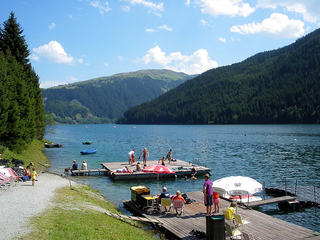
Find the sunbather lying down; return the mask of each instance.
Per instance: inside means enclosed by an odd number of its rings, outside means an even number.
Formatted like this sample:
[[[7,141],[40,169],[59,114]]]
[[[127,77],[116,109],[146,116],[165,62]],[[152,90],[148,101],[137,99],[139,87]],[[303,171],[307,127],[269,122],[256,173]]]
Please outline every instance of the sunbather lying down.
[[[133,171],[131,170],[126,166],[121,169],[118,169],[114,172],[121,173],[133,173]]]

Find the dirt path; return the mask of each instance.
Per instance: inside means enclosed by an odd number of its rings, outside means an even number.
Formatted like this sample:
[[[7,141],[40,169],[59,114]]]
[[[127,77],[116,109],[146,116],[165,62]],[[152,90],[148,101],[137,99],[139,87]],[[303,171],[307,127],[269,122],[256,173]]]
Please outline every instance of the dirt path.
[[[45,173],[40,175],[34,187],[31,186],[31,181],[18,183],[14,186],[10,186],[7,190],[0,190],[0,224],[1,228],[0,239],[6,240],[15,238],[18,236],[23,235],[31,231],[31,228],[29,222],[30,218],[40,213],[49,206],[54,195],[54,191],[58,188],[69,185],[69,180],[49,173]]]

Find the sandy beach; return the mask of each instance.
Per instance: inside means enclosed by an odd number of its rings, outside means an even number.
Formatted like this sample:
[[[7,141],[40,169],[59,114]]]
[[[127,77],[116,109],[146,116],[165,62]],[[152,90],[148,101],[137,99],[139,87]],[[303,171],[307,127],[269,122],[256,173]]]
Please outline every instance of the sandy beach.
[[[38,180],[33,188],[31,181],[25,182],[19,182],[10,187],[6,190],[0,190],[0,226],[2,226],[2,230],[0,235],[0,239],[6,240],[10,239],[14,239],[31,231],[32,229],[29,222],[30,218],[42,212],[50,205],[54,195],[54,191],[58,188],[69,185],[69,180],[65,178],[53,174],[43,173],[38,178]]]

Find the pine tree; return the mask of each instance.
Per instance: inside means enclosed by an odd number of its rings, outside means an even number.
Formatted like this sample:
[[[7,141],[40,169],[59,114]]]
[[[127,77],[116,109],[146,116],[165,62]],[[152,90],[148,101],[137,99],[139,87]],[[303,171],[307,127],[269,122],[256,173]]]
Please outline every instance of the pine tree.
[[[4,136],[5,136],[8,129],[7,122],[8,124],[8,111],[10,102],[8,97],[9,93],[8,89],[9,83],[8,85],[7,70],[7,66],[8,64],[3,53],[0,50],[0,86],[1,84],[0,91],[0,145],[4,145],[4,140],[5,142]]]
[[[3,30],[1,32],[0,50],[4,52],[6,55],[9,53],[16,58],[16,60],[20,63],[24,65],[28,64],[29,60],[28,57],[30,54],[24,36],[22,35],[23,31],[16,19],[13,12],[11,12],[8,20],[4,22],[3,26],[4,26]]]

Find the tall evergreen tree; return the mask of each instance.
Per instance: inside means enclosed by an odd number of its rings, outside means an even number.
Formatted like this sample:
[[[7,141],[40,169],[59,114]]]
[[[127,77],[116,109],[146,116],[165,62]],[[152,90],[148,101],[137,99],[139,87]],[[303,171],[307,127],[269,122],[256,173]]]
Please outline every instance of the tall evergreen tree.
[[[3,26],[4,26],[2,31],[1,32],[0,50],[1,50],[6,54],[10,53],[11,55],[15,57],[18,62],[24,65],[26,65],[29,61],[28,57],[30,53],[28,49],[27,44],[23,35],[22,36],[23,31],[16,19],[13,12],[11,12],[8,20],[4,22]]]
[[[39,85],[39,79],[28,60],[29,50],[23,35],[23,31],[17,22],[12,11],[9,18],[3,25],[4,27],[0,32],[0,82],[1,86],[0,91],[0,144],[16,150],[22,150],[25,145],[29,143],[35,138],[42,139],[44,131],[44,110],[41,93]]]

